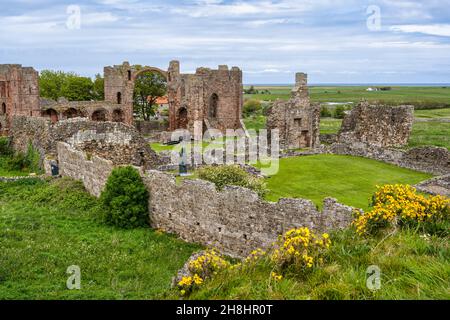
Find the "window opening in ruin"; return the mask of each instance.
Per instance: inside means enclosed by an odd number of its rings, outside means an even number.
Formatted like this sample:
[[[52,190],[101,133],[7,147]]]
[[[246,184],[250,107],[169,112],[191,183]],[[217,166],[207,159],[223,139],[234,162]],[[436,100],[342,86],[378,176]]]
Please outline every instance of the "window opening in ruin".
[[[121,92],[118,92],[117,95],[117,104],[121,104],[122,103],[122,99]]]
[[[209,105],[209,117],[212,118],[216,118],[217,116],[218,103],[219,99],[218,95],[214,93],[210,98]]]

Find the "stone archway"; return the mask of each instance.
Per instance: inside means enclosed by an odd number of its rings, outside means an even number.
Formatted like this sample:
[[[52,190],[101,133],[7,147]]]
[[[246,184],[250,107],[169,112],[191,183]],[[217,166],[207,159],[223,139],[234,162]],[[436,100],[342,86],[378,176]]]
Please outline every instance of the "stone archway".
[[[43,112],[43,116],[50,119],[52,123],[54,123],[58,122],[59,119],[57,111],[53,109],[48,109]]]
[[[107,121],[107,113],[105,109],[98,109],[94,111],[91,116],[91,120],[94,121],[102,122]]]
[[[128,91],[131,95],[129,96],[134,111],[142,120],[150,120],[152,113],[150,109],[152,106],[157,108],[157,99],[167,95],[168,89],[168,72],[162,70],[154,67],[146,67],[133,72],[130,76],[128,73],[129,85]]]
[[[77,117],[80,115],[79,111],[74,108],[70,108],[66,110],[63,114],[66,119],[69,119]]]
[[[115,109],[112,114],[112,121],[115,122],[124,122],[125,118],[124,113],[121,109]]]

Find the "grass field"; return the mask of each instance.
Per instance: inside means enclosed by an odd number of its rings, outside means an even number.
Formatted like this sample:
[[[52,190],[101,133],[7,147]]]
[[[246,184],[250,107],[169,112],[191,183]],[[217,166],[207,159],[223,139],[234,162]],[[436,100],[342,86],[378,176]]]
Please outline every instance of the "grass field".
[[[330,196],[345,204],[361,208],[367,210],[369,199],[375,190],[375,186],[394,183],[415,184],[432,176],[373,160],[364,158],[336,155],[316,155],[310,156],[280,159],[280,168],[277,174],[267,179],[267,185],[270,191],[266,198],[271,201],[276,201],[280,198],[300,198],[311,199],[320,207],[324,198]]]
[[[412,103],[417,105],[426,104],[443,107],[445,106],[450,107],[450,87],[443,88],[441,87],[394,87],[389,91],[379,91],[369,92],[365,90],[370,86],[341,86],[337,87],[310,87],[310,92],[311,100],[315,102],[351,102],[355,103],[363,99],[371,101],[381,101],[391,104]],[[263,94],[245,95],[245,98],[271,101],[278,99],[289,99],[292,87],[276,87],[254,86],[258,90],[269,90],[271,94]]]
[[[186,260],[198,247],[149,228],[122,230],[104,225],[95,219],[100,209],[97,200],[86,193],[80,183],[61,178],[50,183],[36,180],[18,182],[0,183],[0,300],[5,299],[151,299],[160,298],[170,289],[171,279]],[[67,290],[66,281],[69,276],[66,271],[70,265],[78,265],[81,270],[81,290]]]

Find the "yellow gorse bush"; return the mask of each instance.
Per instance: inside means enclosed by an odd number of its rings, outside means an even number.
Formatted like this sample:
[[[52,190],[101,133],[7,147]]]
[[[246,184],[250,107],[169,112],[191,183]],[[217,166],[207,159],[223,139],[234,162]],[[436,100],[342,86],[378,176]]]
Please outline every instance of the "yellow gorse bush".
[[[304,227],[290,230],[280,237],[276,243],[273,251],[271,255],[271,259],[280,269],[284,269],[291,267],[299,271],[312,268],[312,267],[320,265],[323,261],[323,255],[330,246],[331,242],[328,234],[325,233],[320,237],[311,232],[308,228]]]
[[[310,270],[314,267],[322,264],[324,254],[331,244],[328,234],[324,233],[320,237],[311,232],[307,227],[289,230],[283,235],[279,237],[278,241],[273,244],[272,248],[268,251],[260,249],[253,250],[242,262],[232,264],[226,260],[216,251],[212,249],[206,251],[195,259],[189,262],[188,269],[192,276],[184,276],[178,283],[178,287],[182,295],[186,295],[194,290],[221,271],[227,270],[231,271],[237,269],[241,271],[254,267],[257,263],[263,259],[272,264],[278,272],[273,271],[269,276],[276,282],[283,280],[283,271],[289,267],[293,267],[295,271],[299,271]]]
[[[220,270],[228,268],[231,264],[223,258],[217,251],[211,249],[190,262],[188,266],[189,272],[194,276],[185,276],[178,282],[178,286],[182,295],[184,295],[188,292],[190,292],[196,287],[200,286],[206,279],[210,278],[214,275]]]
[[[402,225],[417,225],[419,222],[425,224],[448,220],[450,215],[450,199],[442,196],[434,196],[426,197],[417,193],[416,189],[408,185],[386,185],[378,188],[372,199],[372,210],[363,214],[356,212],[356,217],[352,224],[356,229],[357,233],[361,235],[374,233],[380,229],[390,226],[396,226],[400,223]]]

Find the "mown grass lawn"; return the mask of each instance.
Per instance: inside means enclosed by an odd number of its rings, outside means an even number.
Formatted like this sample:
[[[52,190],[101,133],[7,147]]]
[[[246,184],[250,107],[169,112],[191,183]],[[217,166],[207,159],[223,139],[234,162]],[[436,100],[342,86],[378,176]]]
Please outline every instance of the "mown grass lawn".
[[[275,175],[267,178],[267,185],[270,191],[266,198],[271,201],[276,201],[280,198],[303,198],[313,200],[317,205],[321,206],[324,198],[330,196],[336,198],[342,203],[364,209],[368,207],[369,199],[378,185],[398,183],[405,184],[415,184],[431,177],[431,175],[410,170],[370,159],[349,156],[335,155],[316,155],[309,156],[280,159],[279,172]]]
[[[61,179],[48,182],[27,179],[27,181],[0,183],[0,299],[150,299],[161,298],[170,289],[171,279],[188,258],[198,247],[149,228],[124,230],[104,225],[96,218],[101,210],[97,200],[86,193],[80,183],[67,179]],[[78,265],[81,270],[81,290],[68,290],[65,285],[69,276],[65,271],[72,265]]]

